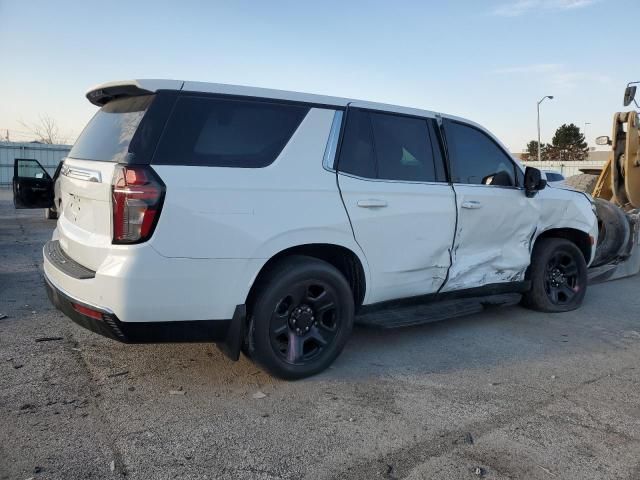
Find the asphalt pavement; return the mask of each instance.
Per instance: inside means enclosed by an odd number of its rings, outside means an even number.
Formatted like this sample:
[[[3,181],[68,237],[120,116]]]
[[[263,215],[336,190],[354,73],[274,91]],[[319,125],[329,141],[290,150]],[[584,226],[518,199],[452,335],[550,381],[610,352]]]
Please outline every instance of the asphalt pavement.
[[[168,479],[510,479],[640,479],[640,276],[590,287],[581,310],[562,314],[542,314],[515,306],[492,309],[476,315],[405,329],[386,331],[357,328],[342,355],[328,371],[309,379],[290,383],[271,378],[244,358],[234,364],[209,344],[124,345],[79,328],[54,309],[47,300],[42,280],[41,249],[56,225],[40,211],[15,211],[7,189],[0,191],[0,479],[76,479],[99,478]]]

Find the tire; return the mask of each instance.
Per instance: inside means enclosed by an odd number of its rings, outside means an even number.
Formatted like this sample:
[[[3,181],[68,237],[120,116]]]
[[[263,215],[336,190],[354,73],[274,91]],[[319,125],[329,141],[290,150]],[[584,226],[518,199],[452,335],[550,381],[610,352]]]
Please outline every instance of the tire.
[[[576,245],[569,240],[557,238],[544,238],[535,243],[532,259],[527,278],[531,281],[531,290],[523,295],[522,303],[525,307],[542,312],[564,312],[577,309],[582,303],[587,289],[587,266],[582,253]]]
[[[578,174],[565,179],[565,185],[577,190],[591,194],[595,187],[598,179],[598,175],[586,174]]]
[[[351,332],[354,320],[354,299],[349,284],[339,270],[327,263],[312,257],[300,256],[291,256],[278,263],[259,280],[256,297],[250,306],[250,325],[247,346],[249,357],[274,376],[289,380],[304,378],[318,373],[326,369],[342,351]]]
[[[598,235],[598,240],[595,257],[591,265],[593,267],[598,267],[616,260],[620,255],[624,253],[626,247],[629,243],[631,232],[631,227],[628,219],[623,210],[612,203],[608,201],[597,198],[594,199],[599,230]]]
[[[50,208],[46,208],[48,209],[45,209],[45,219],[54,220],[58,219],[58,212]]]

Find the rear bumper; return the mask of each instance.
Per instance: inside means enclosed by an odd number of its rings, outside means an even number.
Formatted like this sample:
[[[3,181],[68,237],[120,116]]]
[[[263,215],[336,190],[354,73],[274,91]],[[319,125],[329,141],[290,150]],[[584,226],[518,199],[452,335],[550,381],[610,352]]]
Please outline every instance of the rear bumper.
[[[72,297],[90,305],[105,307],[124,323],[144,323],[171,322],[183,319],[192,320],[231,319],[237,305],[245,303],[252,272],[260,270],[255,261],[236,259],[200,259],[163,257],[147,244],[128,246],[122,249],[115,246],[95,272],[80,265],[56,245],[61,246],[61,242],[50,242],[44,247],[43,264],[44,272],[49,281],[59,289]]]
[[[232,319],[159,322],[121,322],[115,314],[108,309],[94,306],[73,298],[52,283],[45,274],[47,295],[54,306],[77,324],[93,332],[124,343],[154,343],[177,342],[217,342],[226,355],[235,361],[239,357],[240,345],[244,334],[245,314],[245,305],[238,305]],[[100,319],[94,318],[81,313],[74,308],[74,303],[100,313]]]

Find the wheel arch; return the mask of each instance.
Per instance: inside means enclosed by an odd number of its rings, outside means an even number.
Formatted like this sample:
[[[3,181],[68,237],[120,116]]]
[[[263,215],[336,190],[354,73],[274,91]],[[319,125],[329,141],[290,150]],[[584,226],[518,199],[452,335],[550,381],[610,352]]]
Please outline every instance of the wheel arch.
[[[279,261],[290,256],[297,255],[308,256],[322,260],[334,266],[345,276],[353,292],[356,309],[361,306],[365,298],[367,283],[365,265],[358,255],[351,249],[341,245],[326,243],[309,243],[289,247],[274,254],[263,265],[254,278],[246,298],[245,304],[250,309],[257,293],[257,287],[259,280],[273,268]]]
[[[547,238],[560,238],[568,240],[575,244],[582,253],[586,263],[589,264],[593,255],[593,246],[591,234],[581,230],[573,228],[553,228],[544,231],[536,237],[534,244],[532,246],[531,251],[532,253],[536,244],[540,239]]]

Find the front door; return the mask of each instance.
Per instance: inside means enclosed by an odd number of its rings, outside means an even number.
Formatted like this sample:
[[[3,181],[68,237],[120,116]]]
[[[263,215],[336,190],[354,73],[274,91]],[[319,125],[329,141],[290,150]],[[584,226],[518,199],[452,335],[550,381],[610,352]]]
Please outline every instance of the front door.
[[[526,269],[530,262],[530,248],[540,214],[539,205],[535,198],[527,198],[522,187],[522,172],[512,159],[492,137],[482,130],[472,125],[457,121],[445,120],[444,126],[458,211],[458,224],[448,281],[442,291],[449,291],[523,280]]]
[[[363,110],[352,106],[348,109],[343,141],[337,167],[339,188],[352,225],[356,240],[363,250],[370,268],[372,285],[368,286],[368,303],[413,296],[436,292],[443,285],[450,263],[450,255],[455,227],[456,211],[453,189],[446,181],[442,154],[435,133],[433,119]]]
[[[53,206],[54,198],[54,181],[48,173],[36,159],[14,159],[13,195],[15,208],[21,209],[26,208],[49,208]]]

